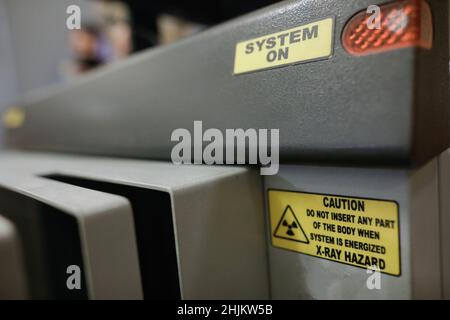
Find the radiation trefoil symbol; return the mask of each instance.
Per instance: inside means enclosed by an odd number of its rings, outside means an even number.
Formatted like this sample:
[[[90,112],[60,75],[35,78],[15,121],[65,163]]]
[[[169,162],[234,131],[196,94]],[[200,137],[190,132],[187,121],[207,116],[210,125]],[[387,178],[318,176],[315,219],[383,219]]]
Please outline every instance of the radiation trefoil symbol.
[[[278,238],[309,244],[309,241],[300,223],[291,207],[288,205],[281,216],[273,235]]]

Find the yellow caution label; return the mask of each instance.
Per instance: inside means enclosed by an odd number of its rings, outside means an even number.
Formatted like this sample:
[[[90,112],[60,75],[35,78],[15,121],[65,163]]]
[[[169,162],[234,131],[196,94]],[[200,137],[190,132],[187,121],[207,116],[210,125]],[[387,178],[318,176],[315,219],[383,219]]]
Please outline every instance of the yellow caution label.
[[[387,274],[399,276],[401,272],[400,259],[399,237],[398,204],[394,201],[359,198],[344,196],[306,193],[276,190],[268,190],[268,196],[272,246],[359,267],[374,269]]]
[[[333,17],[311,23],[246,41],[240,42],[236,45],[234,70],[234,74],[244,73],[264,69],[277,67],[297,63],[329,58],[332,54],[333,50],[334,20]]]
[[[2,119],[3,125],[8,129],[14,129],[18,128],[22,126],[25,120],[25,112],[22,108],[13,106],[7,109],[5,113],[3,114]]]

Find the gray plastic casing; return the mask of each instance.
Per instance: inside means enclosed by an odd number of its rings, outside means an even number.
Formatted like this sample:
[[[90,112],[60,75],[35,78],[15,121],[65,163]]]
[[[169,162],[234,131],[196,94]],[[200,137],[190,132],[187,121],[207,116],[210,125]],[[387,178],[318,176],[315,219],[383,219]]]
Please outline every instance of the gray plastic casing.
[[[434,29],[433,49],[407,48],[360,57],[352,56],[342,47],[341,36],[344,26],[353,15],[373,4],[384,4],[383,0],[342,1],[338,0],[302,0],[283,2],[246,15],[170,45],[149,50],[120,63],[95,72],[64,87],[39,93],[18,102],[27,112],[24,126],[7,131],[7,145],[16,148],[159,159],[170,159],[172,147],[177,143],[171,141],[171,133],[178,128],[186,128],[192,132],[194,120],[202,120],[204,131],[208,128],[280,129],[280,162],[285,163],[315,162],[392,164],[411,165],[423,163],[447,148],[449,144],[448,69],[448,0],[428,1],[432,10]],[[238,42],[269,34],[323,19],[331,16],[335,19],[333,56],[327,59],[237,75],[233,74],[235,47]]]

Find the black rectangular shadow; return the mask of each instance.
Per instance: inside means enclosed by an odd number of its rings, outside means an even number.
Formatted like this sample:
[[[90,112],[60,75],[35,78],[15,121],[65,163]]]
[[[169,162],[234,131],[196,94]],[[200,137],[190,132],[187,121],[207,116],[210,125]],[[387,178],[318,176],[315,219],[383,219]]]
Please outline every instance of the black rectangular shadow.
[[[117,195],[127,198],[133,209],[134,224],[137,240],[137,244],[144,299],[158,300],[163,299],[180,299],[181,295],[179,282],[176,251],[170,196],[167,192],[159,191],[138,187],[68,176],[55,174],[43,176],[46,178],[90,189]]]

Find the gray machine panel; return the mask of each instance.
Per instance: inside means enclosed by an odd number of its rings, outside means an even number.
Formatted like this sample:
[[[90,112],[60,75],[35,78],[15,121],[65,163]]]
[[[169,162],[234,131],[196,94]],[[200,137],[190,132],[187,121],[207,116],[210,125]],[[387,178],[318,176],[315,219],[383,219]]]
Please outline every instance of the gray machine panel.
[[[179,128],[192,129],[194,120],[202,120],[204,128],[253,128],[280,129],[280,157],[283,162],[310,161],[397,163],[420,163],[431,158],[447,148],[449,135],[448,110],[448,1],[428,1],[431,6],[435,33],[431,50],[410,48],[359,57],[350,56],[341,45],[341,33],[347,21],[355,14],[373,4],[384,4],[386,0],[360,0],[356,1],[324,0],[318,1],[302,0],[282,2],[226,23],[174,44],[150,50],[112,67],[96,72],[61,89],[57,89],[17,102],[24,108],[25,122],[22,127],[8,130],[6,139],[11,147],[20,148],[160,159],[169,159],[173,143],[170,139],[173,130]],[[331,16],[335,19],[334,54],[328,59],[237,75],[233,75],[235,47],[238,42],[284,30]]]
[[[442,272],[443,298],[450,300],[450,227],[450,154],[450,150],[446,150],[439,158],[439,189],[440,211],[440,223],[441,245]]]
[[[16,223],[23,243],[28,280],[30,284],[31,298],[38,299],[78,299],[88,297],[92,299],[142,299],[142,292],[131,209],[127,200],[121,197],[78,187],[26,174],[15,173],[11,174],[4,171],[0,174],[0,186],[2,194],[1,203],[3,214]],[[75,263],[81,270],[81,287],[77,290],[71,290],[66,285],[67,274],[66,269]],[[3,170],[8,166],[2,165]]]
[[[15,226],[11,221],[0,215],[0,262],[1,266],[0,271],[0,299],[26,299],[28,296],[25,269],[23,264],[23,260],[21,242]]]
[[[443,280],[441,267],[441,230],[445,240],[447,231],[440,227],[438,163],[436,158],[425,165],[415,170],[392,168],[374,168],[311,166],[281,166],[279,175],[265,178],[265,189],[277,189],[322,194],[365,198],[394,201],[398,204],[399,212],[400,272],[398,276],[381,273],[380,288],[368,288],[367,282],[370,275],[365,268],[348,265],[275,247],[271,244],[270,237],[272,230],[268,229],[272,299],[442,299],[442,287]],[[383,217],[384,212],[380,211],[378,216]],[[447,252],[449,247],[443,244]],[[310,242],[314,245],[318,242]]]
[[[165,162],[73,156],[18,152],[3,152],[0,156],[0,179],[7,172],[35,176],[65,177],[66,182],[74,178],[159,191],[170,195],[169,208],[164,213],[172,214],[173,228],[175,239],[180,296],[184,299],[269,299],[269,283],[264,224],[262,182],[258,170],[244,167],[220,166],[179,166]],[[158,214],[151,210],[158,209],[152,202],[153,198],[148,198],[146,214],[153,216]],[[59,185],[80,189],[93,194],[98,192],[48,180]],[[155,225],[149,225],[147,231],[152,233],[152,227],[158,227],[155,220]],[[78,201],[83,202],[83,194],[77,193]],[[162,274],[148,274],[149,278],[160,277]],[[164,245],[162,240],[153,245]],[[105,228],[104,232],[108,233],[109,228]],[[150,272],[149,268],[141,272]],[[154,263],[161,263],[155,259]],[[108,193],[112,190],[103,190]]]

